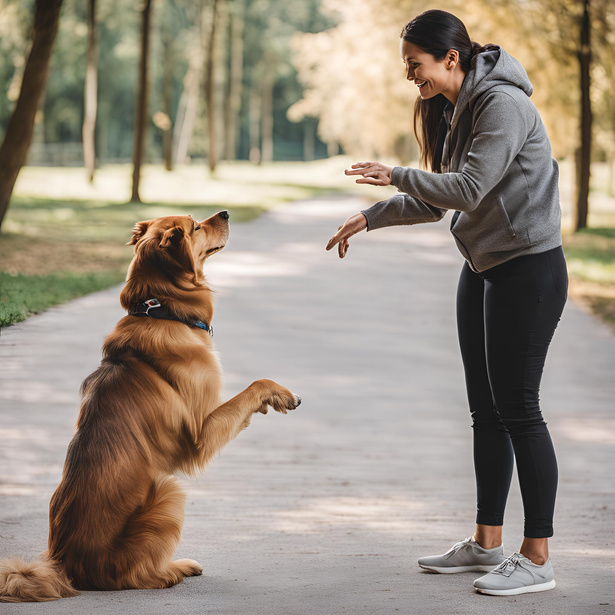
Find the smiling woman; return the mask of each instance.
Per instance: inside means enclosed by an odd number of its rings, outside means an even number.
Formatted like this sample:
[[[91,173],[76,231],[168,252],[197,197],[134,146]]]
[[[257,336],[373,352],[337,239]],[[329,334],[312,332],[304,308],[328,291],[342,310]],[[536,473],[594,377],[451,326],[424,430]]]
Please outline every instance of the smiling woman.
[[[556,586],[546,540],[553,535],[553,517],[558,477],[554,448],[539,406],[539,389],[547,351],[566,302],[568,280],[560,227],[561,215],[558,186],[559,167],[552,156],[550,143],[538,111],[530,100],[533,89],[522,65],[499,46],[472,42],[462,21],[442,10],[429,10],[414,18],[402,30],[400,52],[406,67],[406,78],[420,90],[415,109],[415,133],[420,146],[422,164],[432,172],[406,167],[392,167],[373,161],[356,163],[345,174],[361,176],[356,183],[396,186],[401,194],[380,202],[348,219],[326,246],[328,250],[337,245],[340,258],[347,254],[350,237],[362,230],[439,221],[452,209],[451,231],[466,262],[460,276],[457,297],[458,332],[474,435],[474,460],[477,488],[476,533],[442,555],[423,557],[417,561],[422,568],[437,572],[489,571],[473,585],[481,594],[510,595],[548,590]],[[518,552],[505,559],[502,546],[502,524],[515,460],[525,511],[524,540]]]

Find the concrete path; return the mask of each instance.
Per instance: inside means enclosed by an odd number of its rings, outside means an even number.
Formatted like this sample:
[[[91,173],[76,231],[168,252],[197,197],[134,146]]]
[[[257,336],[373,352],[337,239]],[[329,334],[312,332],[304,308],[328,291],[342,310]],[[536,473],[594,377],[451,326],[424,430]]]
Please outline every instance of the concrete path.
[[[253,222],[233,227],[228,248],[211,260],[207,273],[218,293],[214,324],[229,397],[261,376],[275,379],[303,397],[303,405],[290,415],[259,415],[199,478],[185,481],[188,498],[186,521],[177,556],[194,558],[205,565],[204,575],[164,591],[85,592],[79,597],[46,604],[0,605],[0,613],[95,614],[353,614],[597,614],[615,612],[614,544],[615,478],[615,335],[569,302],[552,345],[543,382],[542,407],[558,452],[560,481],[552,554],[558,585],[552,592],[499,599],[473,593],[472,582],[477,574],[435,575],[420,571],[415,562],[418,556],[442,552],[474,531],[475,494],[472,460],[472,438],[454,317],[456,281],[463,262],[448,231],[448,223],[386,229],[356,237],[345,261],[323,250],[327,240],[346,217],[364,205],[351,197],[295,203],[279,208]],[[98,366],[103,339],[122,315],[117,287],[72,302],[2,331],[0,346],[0,558],[14,553],[32,557],[46,545],[48,501],[56,486],[78,411],[78,388],[83,378]],[[508,554],[520,547],[523,515],[516,478],[510,492],[503,543]]]

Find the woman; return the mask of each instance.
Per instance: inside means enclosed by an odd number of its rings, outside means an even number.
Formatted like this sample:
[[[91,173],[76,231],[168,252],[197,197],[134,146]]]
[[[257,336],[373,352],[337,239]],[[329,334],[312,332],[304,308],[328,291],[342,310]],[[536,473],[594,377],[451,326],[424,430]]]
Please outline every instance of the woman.
[[[457,292],[458,331],[472,421],[477,492],[476,530],[473,536],[455,544],[446,554],[418,559],[421,567],[438,572],[491,571],[473,583],[479,592],[500,596],[548,590],[556,586],[548,551],[548,538],[554,534],[552,525],[557,483],[557,464],[551,439],[539,407],[539,387],[547,350],[566,302],[568,279],[561,238],[557,162],[552,158],[550,143],[539,114],[529,98],[533,89],[521,64],[498,46],[472,43],[463,22],[449,13],[431,9],[412,20],[402,31],[401,52],[408,78],[420,90],[415,109],[415,129],[423,162],[432,172],[368,162],[354,164],[345,174],[362,176],[356,183],[396,186],[402,192],[349,218],[327,245],[327,251],[337,244],[340,258],[346,255],[349,237],[366,228],[370,231],[386,226],[439,221],[450,209],[454,211],[450,229],[465,260]],[[505,559],[502,544],[503,517],[513,469],[516,460],[525,516],[524,539],[518,552]]]

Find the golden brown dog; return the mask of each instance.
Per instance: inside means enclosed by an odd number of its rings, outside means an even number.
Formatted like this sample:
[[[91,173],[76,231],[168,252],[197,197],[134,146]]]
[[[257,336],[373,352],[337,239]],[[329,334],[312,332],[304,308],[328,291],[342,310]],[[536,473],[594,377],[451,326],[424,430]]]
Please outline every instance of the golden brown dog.
[[[42,601],[77,595],[79,589],[115,590],[171,587],[188,576],[200,575],[203,567],[189,559],[172,561],[183,524],[185,496],[172,476],[177,472],[190,474],[204,467],[219,450],[245,428],[254,412],[266,413],[269,406],[282,413],[297,407],[301,399],[271,380],[258,380],[232,399],[220,405],[221,371],[208,332],[213,313],[212,295],[203,275],[204,260],[224,247],[229,236],[228,212],[221,212],[199,223],[188,216],[172,216],[136,223],[129,246],[135,244],[135,252],[120,299],[124,309],[141,314],[123,317],[104,343],[101,366],[84,380],[81,388],[82,402],[75,435],[68,448],[62,479],[50,502],[48,550],[31,564],[17,558],[0,562],[0,601]]]

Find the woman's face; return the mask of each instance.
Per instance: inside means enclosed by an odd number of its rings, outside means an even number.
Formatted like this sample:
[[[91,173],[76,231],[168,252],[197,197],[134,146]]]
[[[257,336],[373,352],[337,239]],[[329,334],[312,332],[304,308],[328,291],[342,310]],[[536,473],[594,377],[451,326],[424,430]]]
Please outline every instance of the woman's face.
[[[443,94],[450,99],[448,95],[458,84],[454,78],[455,69],[458,65],[459,55],[456,50],[451,49],[443,60],[437,61],[434,56],[402,38],[400,52],[406,67],[406,78],[417,86],[422,100],[431,98],[439,94]]]

